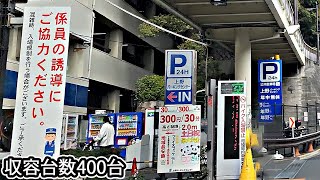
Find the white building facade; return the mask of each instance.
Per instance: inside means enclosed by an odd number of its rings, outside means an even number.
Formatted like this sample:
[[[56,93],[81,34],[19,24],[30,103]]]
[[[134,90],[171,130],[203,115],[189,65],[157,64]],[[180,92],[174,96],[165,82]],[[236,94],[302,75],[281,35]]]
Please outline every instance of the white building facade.
[[[159,13],[159,8],[154,4],[147,1],[135,0],[109,0],[126,11],[118,8],[107,1],[103,0],[29,0],[27,4],[16,4],[17,13],[16,17],[23,15],[23,8],[26,6],[41,6],[45,7],[56,6],[69,6],[72,8],[71,17],[68,66],[67,73],[68,76],[67,81],[65,101],[65,113],[75,113],[81,115],[92,113],[97,109],[103,109],[114,112],[125,111],[131,110],[134,99],[133,92],[135,89],[135,84],[138,79],[146,75],[163,73],[164,63],[164,49],[172,48],[173,44],[172,38],[164,34],[154,38],[140,38],[138,27],[142,22],[124,11],[131,12],[136,15],[147,19]],[[15,103],[17,76],[19,65],[20,46],[22,31],[22,24],[16,23],[12,23],[11,27],[7,67],[4,102],[3,109],[14,109]]]

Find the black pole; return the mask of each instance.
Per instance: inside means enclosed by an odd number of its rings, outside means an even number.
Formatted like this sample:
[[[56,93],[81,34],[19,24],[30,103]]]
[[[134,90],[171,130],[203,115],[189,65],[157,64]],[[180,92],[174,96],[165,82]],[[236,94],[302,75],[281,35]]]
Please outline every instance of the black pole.
[[[153,135],[153,145],[152,160],[152,165],[153,169],[155,166],[156,168],[155,161],[154,157],[156,153],[154,153],[158,150],[155,149],[156,145],[155,140],[156,139],[155,136],[156,134],[155,125],[153,122],[153,132],[154,130]],[[156,115],[157,108],[158,107],[154,106],[154,122],[159,120],[160,119],[155,119]]]
[[[282,130],[284,130],[285,126],[285,115],[284,111],[285,107],[284,109],[284,105],[282,102]]]
[[[9,33],[8,18],[9,10],[8,5],[9,7],[9,1],[7,0],[0,0],[0,109],[1,107],[0,114],[0,122],[2,122],[4,117],[3,111],[2,106],[3,108],[4,89],[4,85],[6,72],[6,67],[8,50],[9,42]]]
[[[307,111],[307,118],[308,122],[307,120],[307,127],[309,133],[309,113],[308,115],[309,109],[309,104],[307,102],[307,109],[306,107]],[[304,116],[304,118],[305,118],[305,117]]]
[[[319,116],[318,118],[318,112],[317,108],[318,104],[316,100],[315,104],[315,108],[316,116],[315,120],[316,122],[315,123],[316,127],[316,131],[317,133],[318,120]]]
[[[295,124],[294,129],[295,131],[296,128],[296,122],[297,122],[299,117],[298,116],[298,105],[296,103],[296,120]],[[294,132],[295,132],[294,130],[293,132],[292,137],[294,137]]]

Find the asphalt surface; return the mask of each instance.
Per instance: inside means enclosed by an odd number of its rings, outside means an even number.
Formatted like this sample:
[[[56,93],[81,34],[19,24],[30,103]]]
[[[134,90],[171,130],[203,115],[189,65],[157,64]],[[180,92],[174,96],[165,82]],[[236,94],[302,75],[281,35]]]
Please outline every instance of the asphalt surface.
[[[305,178],[307,180],[320,180],[320,155],[316,156],[307,160],[306,162],[300,170],[295,177],[296,179],[301,178]]]

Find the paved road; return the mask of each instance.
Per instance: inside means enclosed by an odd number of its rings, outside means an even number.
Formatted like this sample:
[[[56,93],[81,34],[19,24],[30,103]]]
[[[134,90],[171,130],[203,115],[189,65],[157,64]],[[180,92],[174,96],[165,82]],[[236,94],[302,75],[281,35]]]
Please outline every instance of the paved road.
[[[306,162],[298,173],[295,177],[296,178],[305,178],[307,180],[320,180],[320,155],[317,156],[312,158],[306,161]]]

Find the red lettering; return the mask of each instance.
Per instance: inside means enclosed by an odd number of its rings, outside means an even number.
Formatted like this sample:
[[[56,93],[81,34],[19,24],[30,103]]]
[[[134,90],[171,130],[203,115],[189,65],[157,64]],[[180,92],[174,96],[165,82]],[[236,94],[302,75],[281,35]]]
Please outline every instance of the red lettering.
[[[34,120],[37,116],[37,114],[35,112],[35,108],[33,108],[32,112],[32,116]],[[42,117],[44,114],[44,112],[42,108],[39,109],[40,111]]]
[[[39,40],[50,40],[50,29],[46,28],[40,28],[39,31]]]
[[[55,33],[55,37],[54,40],[63,39],[61,40],[66,40],[65,37],[65,32],[64,28],[57,28]]]
[[[42,18],[40,21],[41,24],[50,24],[50,21],[44,21]],[[42,17],[48,17],[52,15],[52,11],[50,14],[42,14]]]
[[[38,103],[42,103],[43,101],[43,97],[44,91],[37,90],[39,91],[34,93],[35,97],[34,98],[34,102]]]
[[[38,55],[42,54],[44,50],[45,50],[45,51],[44,55],[48,55],[49,51],[49,46],[44,44],[43,42],[42,45],[38,46],[38,47],[40,50],[37,55]]]
[[[54,101],[55,102],[59,102],[60,100],[61,99],[57,99],[53,96],[56,94],[60,94],[62,92],[58,91],[51,91],[50,94],[50,102]]]
[[[56,24],[57,25],[61,24],[62,25],[67,24],[67,20],[66,15],[68,13],[62,12],[64,13],[57,13],[56,18],[55,16]]]
[[[56,86],[56,84],[58,88],[62,83],[62,79],[63,75],[61,74],[52,74],[51,80],[50,84],[53,86]]]
[[[38,85],[44,87],[42,86],[46,86],[45,82],[43,85],[41,82],[42,81],[46,81],[46,77],[45,79],[46,74],[45,76],[39,75],[36,77],[36,81],[34,85],[36,87]]]
[[[57,70],[63,71],[64,67],[63,68],[64,62],[63,58],[54,58],[53,60],[52,58],[52,63],[51,70],[54,71],[59,71]]]
[[[53,48],[53,53],[56,54],[58,53],[59,55],[63,53],[64,53],[65,49],[64,45],[62,44],[56,44]]]

